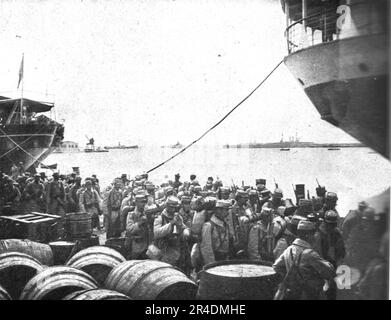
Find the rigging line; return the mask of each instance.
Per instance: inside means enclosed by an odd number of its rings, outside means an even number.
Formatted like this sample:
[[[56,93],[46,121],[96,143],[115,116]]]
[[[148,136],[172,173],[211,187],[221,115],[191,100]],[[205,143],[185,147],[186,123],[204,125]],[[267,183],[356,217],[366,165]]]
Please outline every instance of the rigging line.
[[[18,148],[18,145],[15,145],[13,148],[7,151],[1,155],[0,154],[0,159],[2,158],[14,150]],[[24,144],[29,140],[35,136],[32,135],[20,143],[20,146]],[[34,134],[36,134],[40,133],[43,129],[42,127],[41,129],[35,132]]]
[[[32,158],[37,162],[43,165],[45,165],[35,157],[32,155],[27,151],[19,145],[4,131],[0,128],[0,131],[11,141],[16,145],[24,152]],[[50,170],[54,172],[54,170],[50,169]]]
[[[157,169],[168,162],[176,157],[180,154],[187,150],[187,149],[199,141],[211,131],[217,127],[219,125],[235,110],[242,104],[251,96],[255,93],[256,90],[260,88],[263,84],[274,72],[283,62],[285,60],[281,60],[269,73],[253,90],[234,107],[224,116],[215,124],[201,135],[200,137],[189,144],[184,148],[166,160],[149,170],[145,173],[149,173]]]

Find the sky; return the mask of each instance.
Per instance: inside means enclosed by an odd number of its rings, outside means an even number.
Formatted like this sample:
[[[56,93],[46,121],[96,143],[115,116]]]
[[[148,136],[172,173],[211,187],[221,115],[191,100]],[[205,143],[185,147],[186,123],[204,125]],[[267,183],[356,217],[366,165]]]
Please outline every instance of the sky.
[[[1,0],[0,5],[0,93],[16,96],[21,94],[16,89],[21,58],[24,52],[24,96],[44,100],[54,100],[56,107],[52,116],[65,123],[65,139],[85,145],[87,136],[94,137],[97,145],[117,144],[162,145],[174,144],[178,141],[185,144],[194,140],[215,123],[249,93],[287,53],[284,35],[285,18],[278,0],[217,0],[81,1],[71,0],[65,1]],[[297,134],[302,141],[329,142],[357,142],[352,137],[322,120],[300,86],[283,64],[262,87],[217,128],[202,140],[201,144],[216,144],[279,141],[283,132],[285,138]]]

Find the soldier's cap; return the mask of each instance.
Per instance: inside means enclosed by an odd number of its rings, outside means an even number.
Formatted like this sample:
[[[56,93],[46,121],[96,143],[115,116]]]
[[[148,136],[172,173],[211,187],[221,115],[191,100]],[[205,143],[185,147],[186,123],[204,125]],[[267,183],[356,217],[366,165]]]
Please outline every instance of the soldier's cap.
[[[277,209],[277,213],[279,216],[284,217],[284,215],[286,208],[285,206],[279,206]]]
[[[328,192],[327,191],[326,196],[325,198],[331,200],[338,200],[337,194],[334,192]]]
[[[59,172],[53,172],[52,176],[54,177],[56,177],[54,176],[59,177]]]
[[[166,205],[169,206],[175,207],[179,205],[179,199],[177,197],[173,196],[169,196],[166,201]]]
[[[223,193],[229,193],[230,191],[231,190],[227,187],[220,187],[220,192]]]
[[[256,190],[252,189],[250,189],[248,193],[250,197],[251,196],[258,196],[258,192]]]
[[[316,224],[306,219],[304,220],[302,220],[298,223],[297,230],[306,231],[315,231],[316,229]]]
[[[369,206],[369,204],[365,201],[360,201],[358,204],[359,207],[365,208]]]
[[[327,223],[337,223],[338,221],[338,215],[335,211],[331,210],[328,210],[325,214],[324,222],[325,221]]]
[[[196,186],[195,186],[193,190],[196,191],[202,191],[202,187],[198,185]]]
[[[138,181],[142,179],[142,176],[140,175],[136,175],[135,178],[136,181]]]
[[[143,173],[142,175],[141,173],[141,178],[146,179],[148,178],[148,173]]]
[[[164,192],[167,194],[174,191],[174,189],[170,186],[169,186],[165,188]]]
[[[375,209],[371,207],[369,207],[365,209],[363,213],[362,219],[366,220],[370,220],[370,221],[374,220],[375,216]]]
[[[261,210],[260,217],[270,217],[268,216],[272,215],[272,209],[270,208],[264,208]]]
[[[176,175],[175,173],[175,177],[180,177],[180,174],[178,172]]]
[[[256,185],[264,185],[265,187],[266,183],[266,179],[256,179]]]
[[[191,185],[195,186],[199,186],[199,184],[198,180],[193,180],[192,182],[191,180]]]
[[[155,187],[152,183],[149,183],[145,184],[146,189],[149,190],[154,190],[155,188]]]
[[[138,202],[143,202],[147,200],[147,198],[145,194],[136,194],[135,197],[135,201]]]
[[[246,192],[243,190],[239,190],[236,192],[236,196],[243,197],[243,198],[247,198],[248,196],[247,192]]]
[[[142,187],[143,186],[143,182],[141,181],[135,181],[134,185],[138,187]]]
[[[282,189],[278,188],[277,188],[274,190],[273,197],[278,198],[283,198],[283,193]]]
[[[92,185],[92,183],[91,179],[87,178],[86,177],[84,184],[85,182],[85,185],[90,184],[88,185]]]
[[[191,200],[192,199],[188,196],[183,195],[181,198],[181,203],[184,204],[190,204]]]
[[[220,208],[229,209],[231,206],[231,201],[227,200],[218,200],[216,203],[216,208]]]
[[[76,176],[75,181],[80,181],[83,179],[79,176]]]

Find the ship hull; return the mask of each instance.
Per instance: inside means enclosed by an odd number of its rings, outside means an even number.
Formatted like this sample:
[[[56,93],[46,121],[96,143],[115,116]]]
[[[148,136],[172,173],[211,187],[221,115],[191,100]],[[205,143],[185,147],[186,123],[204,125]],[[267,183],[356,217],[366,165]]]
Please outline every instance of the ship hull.
[[[358,140],[385,156],[389,158],[388,121],[388,51],[386,34],[360,36],[320,44],[296,52],[285,58],[285,63],[292,73],[303,87],[305,92],[320,114],[322,119],[340,128]]]
[[[0,171],[7,173],[10,173],[10,169],[13,164],[18,164],[22,161],[24,170],[28,170],[36,161],[38,158],[41,162],[49,155],[53,148],[52,147],[57,127],[56,125],[33,125],[11,125],[1,128],[5,132],[0,132]]]

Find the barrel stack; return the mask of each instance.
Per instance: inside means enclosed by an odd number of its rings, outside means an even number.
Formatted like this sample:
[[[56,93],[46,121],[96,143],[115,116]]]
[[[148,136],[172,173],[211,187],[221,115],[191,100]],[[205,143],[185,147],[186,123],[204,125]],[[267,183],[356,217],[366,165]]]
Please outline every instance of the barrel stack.
[[[163,262],[151,260],[133,260],[126,261],[116,266],[107,277],[104,286],[107,289],[120,292],[135,300],[188,300],[195,299],[197,290],[197,285],[191,280],[181,271],[169,264]]]
[[[104,246],[94,246],[80,251],[70,258],[67,263],[67,266],[76,268],[81,270],[87,273],[96,280],[99,285],[102,286],[106,280],[107,276],[112,270],[114,268],[121,263],[127,260],[119,253],[115,250]]]
[[[24,288],[20,296],[20,300],[59,300],[76,291],[94,289],[98,288],[97,282],[88,274],[78,269],[70,267],[60,266],[55,266],[47,268],[38,274],[29,281]]]
[[[0,296],[6,297],[5,296],[4,292],[8,293],[13,299],[18,299],[23,289],[28,282],[35,276],[45,269],[40,262],[34,258],[26,254],[17,252],[7,252],[0,254],[0,287],[4,288],[0,291]]]
[[[89,290],[76,291],[76,292],[70,294],[63,298],[63,300],[131,300],[129,297],[123,294],[111,290],[103,289],[91,289]]]

